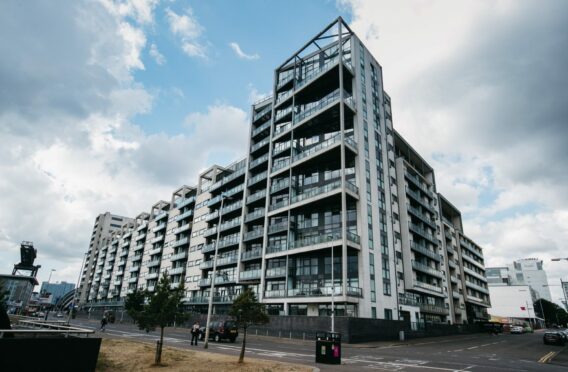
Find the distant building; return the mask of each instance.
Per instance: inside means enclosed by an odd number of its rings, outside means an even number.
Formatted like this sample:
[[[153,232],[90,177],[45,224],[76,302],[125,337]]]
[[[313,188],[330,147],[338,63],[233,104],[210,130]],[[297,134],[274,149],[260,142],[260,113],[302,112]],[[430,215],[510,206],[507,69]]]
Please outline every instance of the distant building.
[[[510,323],[521,322],[531,323],[533,324],[541,322],[541,319],[537,317],[533,303],[537,300],[537,293],[529,285],[518,285],[498,286],[490,285],[489,289],[491,301],[491,308],[488,309],[488,313],[493,317],[502,318],[508,318]]]
[[[489,286],[507,286],[512,284],[512,279],[510,275],[509,267],[494,267],[492,268],[486,268],[486,272],[487,282]]]
[[[552,298],[548,284],[547,275],[543,268],[543,261],[535,258],[528,258],[514,261],[513,263],[502,267],[498,267],[486,268],[487,280],[489,286],[518,285],[529,285],[536,293],[536,299],[542,298],[552,302]]]
[[[43,282],[41,286],[40,293],[40,297],[44,298],[49,297],[49,304],[53,305],[57,303],[57,301],[61,298],[67,293],[75,288],[75,284],[64,282],[54,283]]]
[[[0,274],[0,287],[8,293],[7,305],[8,313],[18,313],[27,306],[32,294],[34,286],[38,284],[36,278],[31,276],[12,275],[6,274]]]

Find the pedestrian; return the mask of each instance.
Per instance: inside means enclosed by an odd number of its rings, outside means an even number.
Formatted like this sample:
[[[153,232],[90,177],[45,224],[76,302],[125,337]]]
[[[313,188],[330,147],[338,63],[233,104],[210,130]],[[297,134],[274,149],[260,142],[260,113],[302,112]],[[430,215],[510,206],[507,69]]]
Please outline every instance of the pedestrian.
[[[194,345],[194,341],[196,346],[199,338],[200,332],[200,326],[198,321],[195,321],[192,327],[191,332],[192,337],[191,341],[191,345]]]
[[[108,322],[106,315],[106,313],[101,320],[101,324],[100,331],[104,332],[107,324]]]

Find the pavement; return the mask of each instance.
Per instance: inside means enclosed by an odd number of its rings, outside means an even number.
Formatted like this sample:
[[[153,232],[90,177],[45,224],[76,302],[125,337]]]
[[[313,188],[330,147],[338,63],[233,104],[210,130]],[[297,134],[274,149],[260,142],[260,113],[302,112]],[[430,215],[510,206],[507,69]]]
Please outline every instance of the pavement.
[[[404,342],[374,342],[362,344],[342,344],[342,365],[315,364],[315,341],[269,337],[252,334],[247,335],[246,357],[281,361],[306,365],[322,371],[352,371],[357,369],[387,371],[520,371],[568,371],[568,347],[544,345],[541,332],[517,335],[503,334],[496,336],[485,334],[462,335],[409,340]],[[103,337],[132,339],[144,342],[155,343],[159,338],[158,332],[147,333],[130,324],[109,324],[105,332],[98,332]],[[204,350],[202,341],[197,347],[189,344],[190,334],[187,328],[166,328],[164,341],[166,345],[189,349]],[[240,351],[241,334],[236,343],[224,342],[216,343],[210,340],[208,352],[212,352],[237,356]],[[97,320],[75,319],[72,324],[83,328],[98,329],[101,323]]]

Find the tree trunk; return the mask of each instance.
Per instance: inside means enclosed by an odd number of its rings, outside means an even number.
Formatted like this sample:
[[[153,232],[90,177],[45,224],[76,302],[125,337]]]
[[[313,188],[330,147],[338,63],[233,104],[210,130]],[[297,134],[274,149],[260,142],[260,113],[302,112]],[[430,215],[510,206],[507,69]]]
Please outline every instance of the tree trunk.
[[[160,340],[157,346],[156,352],[155,363],[156,365],[160,365],[161,363],[161,357],[162,353],[163,341],[164,327],[160,327]]]
[[[243,363],[244,359],[245,350],[246,342],[247,327],[244,327],[243,330],[244,331],[242,345],[238,363]]]

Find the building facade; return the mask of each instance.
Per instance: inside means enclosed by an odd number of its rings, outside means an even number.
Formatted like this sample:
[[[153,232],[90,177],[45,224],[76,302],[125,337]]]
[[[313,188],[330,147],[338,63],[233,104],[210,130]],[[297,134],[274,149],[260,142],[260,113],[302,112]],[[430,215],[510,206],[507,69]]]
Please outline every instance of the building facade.
[[[75,290],[75,284],[63,281],[59,283],[54,283],[42,282],[40,289],[40,296],[45,297],[49,297],[49,303],[54,305],[66,294],[70,291]]]
[[[0,290],[7,292],[6,299],[6,304],[7,312],[11,314],[19,313],[25,309],[32,296],[34,286],[38,284],[37,279],[31,276],[0,274]]]
[[[543,261],[535,258],[528,258],[515,261],[508,266],[487,268],[487,279],[490,286],[515,285],[529,285],[536,294],[537,299],[541,298],[552,302],[552,299],[546,273],[543,268]]]
[[[433,168],[394,130],[389,97],[383,87],[382,68],[342,19],[337,19],[275,70],[272,96],[253,105],[247,157],[226,167],[214,166],[199,175],[196,187],[184,186],[173,192],[170,200],[157,202],[148,213],[143,213],[99,239],[99,259],[83,273],[91,289],[100,273],[107,284],[82,299],[82,303],[91,306],[119,305],[127,294],[137,288],[153,289],[160,275],[167,272],[175,286],[184,281],[187,308],[205,313],[211,294],[216,313],[226,312],[234,299],[245,287],[252,288],[271,315],[327,316],[331,314],[331,299],[333,295],[336,315],[435,322],[464,323],[487,318],[485,310],[489,305],[482,249],[464,235],[460,212],[437,193]],[[101,255],[118,251],[119,260],[100,260]],[[210,294],[213,271],[215,290]]]

